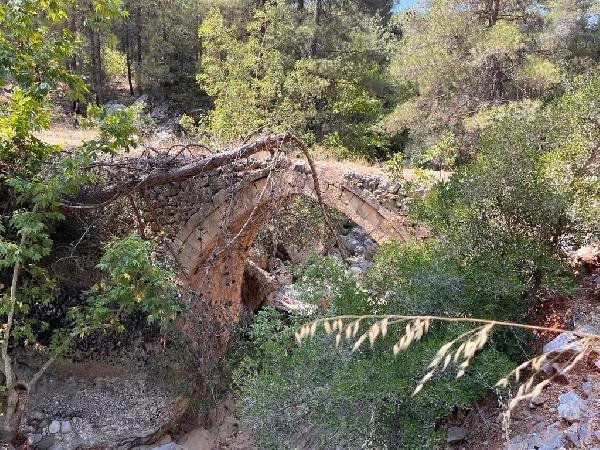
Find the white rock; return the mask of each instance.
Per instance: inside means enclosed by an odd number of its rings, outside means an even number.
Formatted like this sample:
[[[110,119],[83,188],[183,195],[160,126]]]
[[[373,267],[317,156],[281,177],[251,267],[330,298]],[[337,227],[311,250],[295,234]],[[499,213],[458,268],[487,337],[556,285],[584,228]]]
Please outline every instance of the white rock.
[[[580,342],[574,343],[573,342],[577,337],[570,333],[562,333],[554,339],[548,343],[543,347],[543,353],[556,352],[563,352],[568,350],[575,353],[579,353],[583,350],[583,346]]]
[[[72,428],[71,422],[67,420],[68,421],[62,421],[61,424],[61,433],[70,433],[73,431]]]
[[[585,407],[585,403],[581,397],[575,392],[571,390],[571,392],[566,393],[559,396],[559,401],[558,412],[561,417],[570,422],[574,422],[580,420],[582,415],[582,411]]]
[[[50,424],[48,428],[49,433],[51,434],[55,434],[59,432],[61,427],[61,425],[59,421],[57,420],[53,420]]]

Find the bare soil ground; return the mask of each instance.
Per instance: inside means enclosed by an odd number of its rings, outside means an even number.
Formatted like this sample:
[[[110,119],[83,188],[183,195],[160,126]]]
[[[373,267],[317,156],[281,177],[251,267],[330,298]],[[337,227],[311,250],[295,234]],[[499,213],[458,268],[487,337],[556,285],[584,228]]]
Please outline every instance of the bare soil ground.
[[[98,136],[97,130],[92,129],[76,128],[66,123],[56,124],[52,127],[37,134],[36,137],[44,142],[53,145],[61,145],[67,148],[71,148],[76,147],[87,141],[94,139]]]

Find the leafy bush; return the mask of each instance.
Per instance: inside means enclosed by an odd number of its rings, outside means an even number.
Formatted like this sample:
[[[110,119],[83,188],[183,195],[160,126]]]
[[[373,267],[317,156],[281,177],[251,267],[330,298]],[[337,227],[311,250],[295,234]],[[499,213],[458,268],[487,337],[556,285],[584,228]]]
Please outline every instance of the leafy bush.
[[[458,168],[448,181],[435,182],[423,200],[412,202],[412,215],[428,223],[437,239],[414,245],[391,243],[382,246],[363,284],[358,285],[339,260],[312,259],[300,273],[299,290],[307,300],[327,299],[331,304],[324,316],[386,314],[464,316],[520,321],[528,304],[535,301],[542,288],[567,288],[573,280],[566,263],[565,244],[596,232],[597,214],[588,205],[598,203],[598,181],[595,175],[598,131],[596,93],[600,77],[579,80],[575,89],[546,107],[528,101],[484,109],[467,124],[478,128],[477,155],[472,164]],[[352,354],[346,343],[336,347],[331,336],[321,333],[296,345],[290,337],[299,318],[286,321],[273,311],[261,313],[250,329],[252,347],[237,372],[236,384],[240,397],[241,419],[263,447],[294,447],[305,434],[312,439],[311,445],[324,448],[339,444],[349,447],[432,448],[440,436],[435,427],[457,407],[467,407],[529,354],[524,354],[529,334],[496,332],[467,368],[467,376],[457,380],[437,374],[415,398],[411,395],[438,349],[468,328],[463,324],[452,323],[435,326],[423,341],[415,342],[395,359],[386,353],[404,332],[393,328],[370,348],[361,347]],[[433,146],[427,158],[444,167],[456,153],[456,143],[449,133]]]
[[[235,373],[234,383],[239,395],[239,416],[244,426],[249,428],[261,448],[292,448],[302,442],[321,448],[342,444],[350,448],[368,447],[375,448],[432,448],[440,436],[437,425],[457,407],[468,407],[475,400],[486,393],[496,381],[511,370],[514,364],[506,354],[492,346],[481,352],[472,363],[468,377],[458,380],[442,375],[435,379],[415,398],[411,394],[440,346],[465,330],[465,326],[455,324],[436,326],[425,340],[416,343],[395,359],[388,351],[402,333],[394,331],[375,343],[373,349],[362,348],[352,354],[348,346],[336,347],[331,336],[320,334],[297,345],[292,339],[299,322],[306,321],[304,317],[285,318],[273,310],[260,311],[250,328],[249,335],[251,343]],[[397,310],[397,303],[377,300],[372,291],[359,287],[354,279],[335,259],[313,260],[307,266],[301,283],[305,298],[326,295],[333,304],[325,314],[355,314],[380,313],[388,308]],[[400,266],[394,266],[386,272],[385,280],[403,278]],[[401,252],[400,247],[390,247],[386,253]],[[373,285],[382,281],[375,270]],[[419,260],[414,253],[405,258]]]
[[[218,140],[229,140],[265,125],[274,130],[294,130],[310,143],[324,143],[334,154],[344,157],[365,157],[372,160],[377,158],[390,143],[390,139],[374,127],[390,106],[386,103],[393,86],[388,82],[383,62],[389,50],[385,44],[392,37],[375,21],[364,20],[361,13],[330,16],[348,33],[339,43],[339,50],[319,57],[307,56],[304,48],[309,28],[297,24],[310,21],[304,10],[299,11],[289,4],[267,4],[252,11],[252,20],[245,24],[245,33],[240,33],[239,24],[229,22],[222,10],[211,8],[199,29],[203,44],[201,71],[197,76],[198,84],[213,98],[213,106],[202,125],[205,131]],[[332,35],[327,38],[336,41],[338,36]]]
[[[176,298],[176,293],[172,279],[174,274],[154,261],[150,255],[156,250],[151,242],[143,240],[139,235],[133,234],[125,238],[113,242],[108,246],[97,267],[107,273],[108,279],[94,285],[88,293],[89,305],[84,311],[84,316],[80,316],[81,311],[77,307],[73,312],[77,318],[85,318],[86,323],[109,323],[118,330],[122,330],[120,315],[125,316],[139,310],[145,314],[149,323],[157,322],[164,330],[174,320],[177,314],[181,311],[181,307]]]

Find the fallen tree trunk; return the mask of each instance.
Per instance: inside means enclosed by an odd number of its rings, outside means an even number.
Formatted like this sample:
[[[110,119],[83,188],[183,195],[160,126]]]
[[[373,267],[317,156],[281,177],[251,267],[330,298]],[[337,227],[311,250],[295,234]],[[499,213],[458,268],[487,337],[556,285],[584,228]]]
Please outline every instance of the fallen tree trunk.
[[[79,203],[64,202],[64,207],[68,209],[88,209],[103,206],[121,197],[150,188],[174,182],[182,181],[223,166],[242,158],[246,158],[254,154],[264,151],[272,151],[289,142],[301,142],[299,138],[289,132],[265,137],[231,150],[218,153],[205,157],[193,162],[179,167],[169,168],[157,168],[146,176],[116,183],[107,186],[100,190],[86,193],[84,200]]]
[[[91,209],[105,206],[118,199],[154,187],[170,183],[182,181],[213,170],[233,162],[239,159],[246,158],[260,152],[267,151],[272,152],[280,149],[287,143],[291,142],[298,146],[307,159],[310,167],[316,196],[321,208],[324,221],[332,233],[343,257],[347,256],[343,246],[329,218],[323,199],[315,163],[304,141],[292,133],[281,133],[260,138],[250,143],[245,143],[232,150],[216,153],[180,167],[169,167],[157,168],[145,176],[115,183],[99,190],[85,193],[84,198],[77,203],[64,201],[62,206],[66,209]]]

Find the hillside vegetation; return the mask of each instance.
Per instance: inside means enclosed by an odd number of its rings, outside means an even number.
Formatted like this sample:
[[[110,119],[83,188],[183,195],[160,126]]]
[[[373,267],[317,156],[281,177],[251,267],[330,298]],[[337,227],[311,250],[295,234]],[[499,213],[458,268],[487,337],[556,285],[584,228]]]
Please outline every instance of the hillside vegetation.
[[[423,0],[403,9],[386,0],[11,0],[0,3],[0,314],[3,327],[0,348],[4,411],[0,441],[23,442],[21,422],[32,387],[49,367],[91,336],[125,333],[139,323],[150,324],[170,350],[182,345],[195,351],[193,361],[212,361],[184,376],[188,394],[203,404],[228,391],[236,392],[238,418],[259,448],[322,448],[433,449],[446,439],[445,426],[477,402],[497,404],[514,394],[514,389],[497,388],[495,383],[534,355],[534,334],[521,330],[496,328],[465,369],[465,377],[455,378],[457,369],[435,374],[418,395],[412,395],[441,346],[473,328],[465,322],[434,323],[425,337],[394,357],[389,351],[405,332],[404,325],[353,351],[351,341],[337,345],[334,335],[322,333],[298,343],[293,336],[309,320],[346,315],[395,315],[465,317],[535,324],[536,312],[547,298],[570,296],[587,270],[572,263],[576,249],[596,244],[600,236],[600,6],[599,0]],[[93,224],[80,224],[73,216],[86,189],[105,182],[101,163],[134,149],[152,136],[156,125],[148,114],[150,102],[178,110],[175,138],[208,150],[276,133],[291,133],[314,154],[341,161],[355,160],[383,167],[390,180],[400,182],[409,222],[428,228],[430,239],[380,244],[369,268],[357,276],[349,268],[342,248],[324,255],[340,241],[327,236],[333,227],[342,234],[344,219],[330,212],[334,223],[323,223],[319,207],[301,200],[276,212],[261,238],[278,252],[278,243],[301,242],[308,259],[287,265],[300,300],[316,305],[312,317],[262,308],[229,329],[227,354],[201,353],[207,342],[189,342],[178,319],[187,312],[177,291],[186,289],[159,236],[145,236],[132,212],[98,235],[95,281],[80,291],[77,303],[60,297],[60,275],[54,263],[68,246],[74,259]],[[91,127],[83,142],[71,142],[67,149],[38,138],[59,120],[64,127]],[[16,357],[25,350],[41,354],[46,362],[25,380],[16,374]],[[408,167],[416,174],[409,181],[402,176]]]

